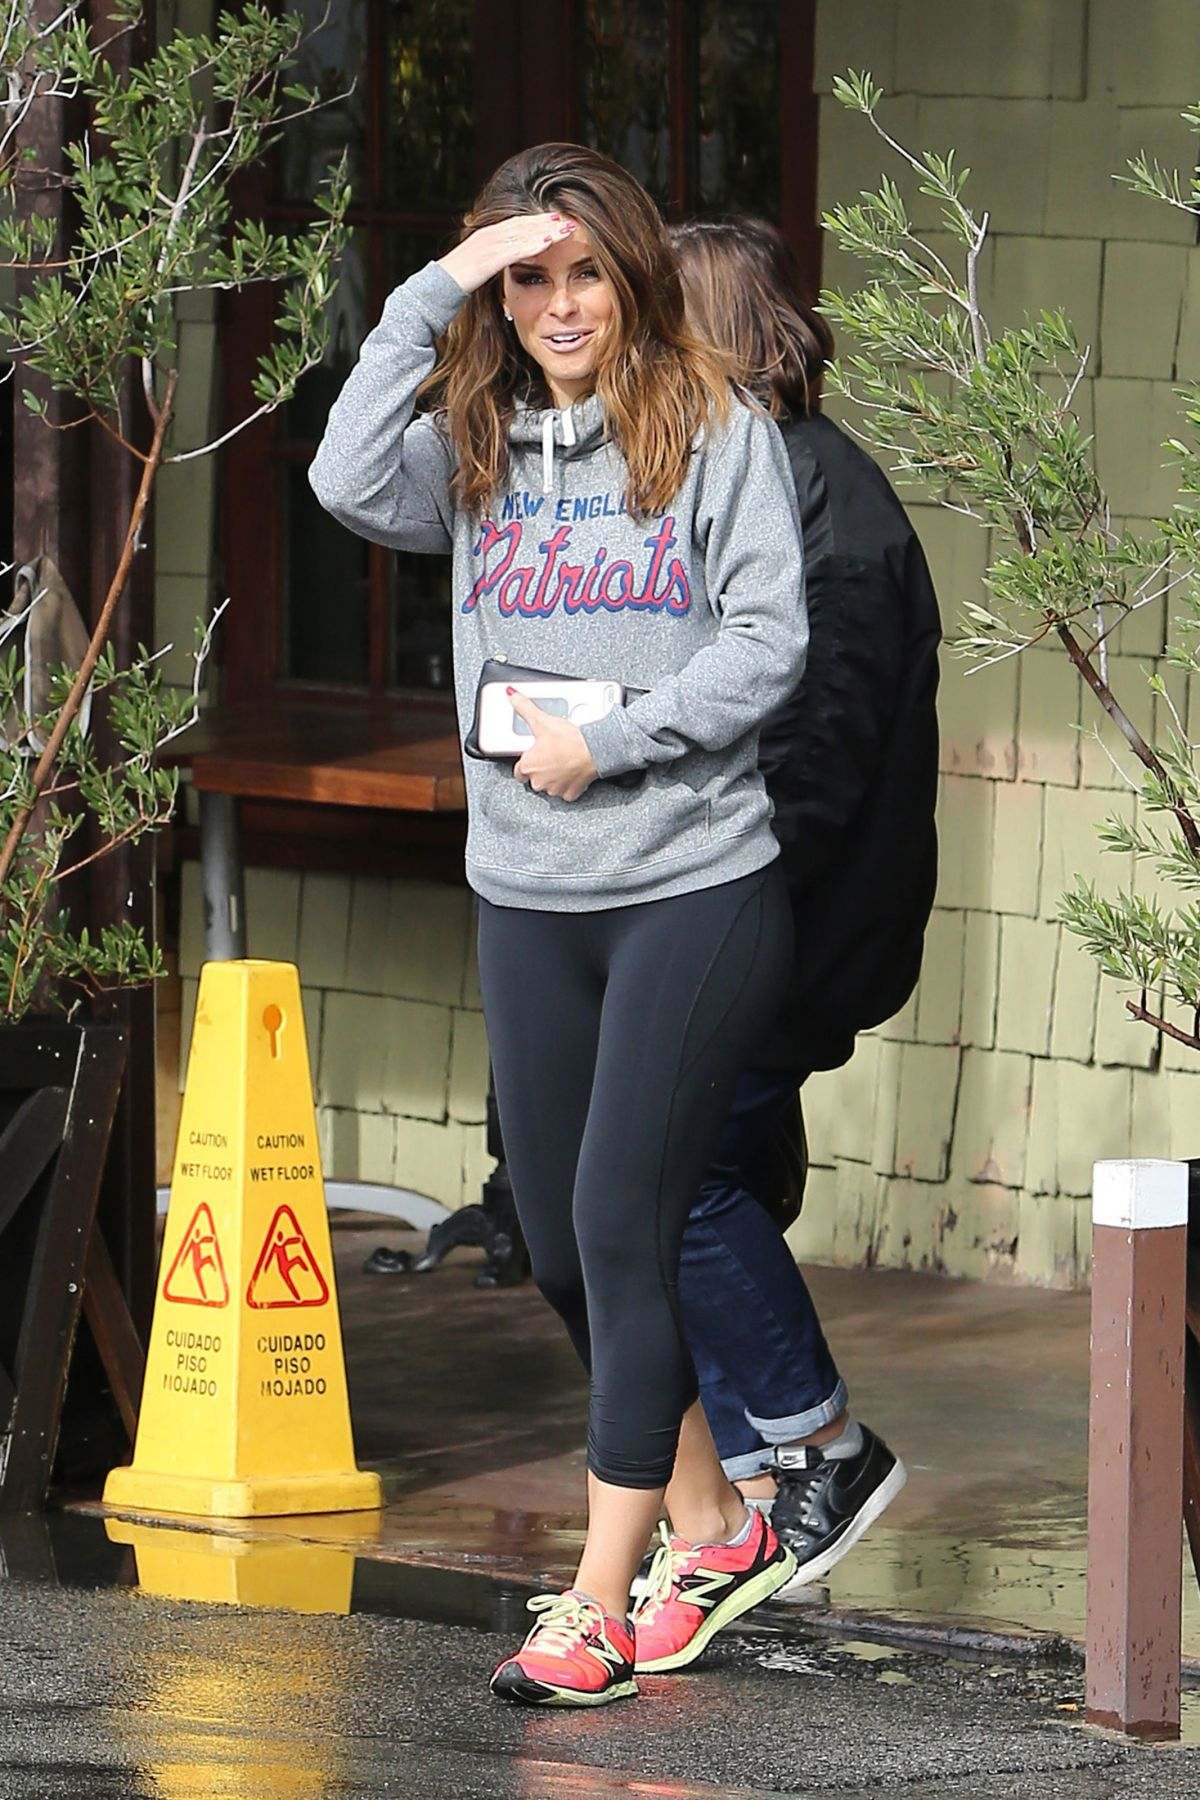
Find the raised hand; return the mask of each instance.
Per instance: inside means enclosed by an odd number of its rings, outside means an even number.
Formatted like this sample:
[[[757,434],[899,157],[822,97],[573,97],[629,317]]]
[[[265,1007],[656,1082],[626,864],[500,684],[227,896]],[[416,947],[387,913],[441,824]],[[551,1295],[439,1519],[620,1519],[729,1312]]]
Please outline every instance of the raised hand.
[[[535,741],[515,764],[514,774],[535,791],[569,801],[577,801],[597,777],[598,772],[581,730],[569,721],[544,712],[514,688],[508,688],[507,694],[513,708],[530,727]]]
[[[515,215],[492,225],[481,227],[440,259],[440,265],[466,293],[473,292],[514,261],[533,259],[555,242],[567,237],[576,229],[576,222],[559,213],[540,213],[528,215]]]

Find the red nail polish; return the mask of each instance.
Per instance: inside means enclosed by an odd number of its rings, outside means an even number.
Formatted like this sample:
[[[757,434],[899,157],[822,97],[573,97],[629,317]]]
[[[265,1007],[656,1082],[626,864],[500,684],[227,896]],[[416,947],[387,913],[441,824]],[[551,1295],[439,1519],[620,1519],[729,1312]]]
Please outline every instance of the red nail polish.
[[[508,686],[506,689],[506,695],[510,697],[514,695],[517,691],[514,686]]]

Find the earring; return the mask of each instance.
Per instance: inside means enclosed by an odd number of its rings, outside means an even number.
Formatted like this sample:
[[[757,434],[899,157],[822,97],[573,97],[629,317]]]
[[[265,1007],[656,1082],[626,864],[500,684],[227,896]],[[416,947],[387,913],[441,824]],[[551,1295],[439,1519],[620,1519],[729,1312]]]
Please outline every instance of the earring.
[[[505,309],[504,312],[504,316],[507,322],[512,323],[513,321],[513,315]]]

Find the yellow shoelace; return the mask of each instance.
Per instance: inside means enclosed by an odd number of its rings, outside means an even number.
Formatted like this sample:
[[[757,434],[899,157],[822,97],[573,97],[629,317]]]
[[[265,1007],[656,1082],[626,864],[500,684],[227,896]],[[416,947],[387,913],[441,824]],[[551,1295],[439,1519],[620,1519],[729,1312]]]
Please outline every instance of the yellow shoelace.
[[[527,1602],[527,1610],[539,1615],[527,1636],[525,1646],[531,1646],[535,1637],[537,1652],[557,1656],[566,1656],[586,1640],[597,1626],[603,1636],[604,1616],[602,1608],[594,1602],[583,1600],[569,1593],[538,1595]]]
[[[634,1620],[651,1617],[670,1597],[684,1564],[697,1555],[691,1546],[678,1550],[672,1545],[668,1525],[661,1521],[658,1529],[660,1541],[651,1566],[645,1590],[635,1610]]]

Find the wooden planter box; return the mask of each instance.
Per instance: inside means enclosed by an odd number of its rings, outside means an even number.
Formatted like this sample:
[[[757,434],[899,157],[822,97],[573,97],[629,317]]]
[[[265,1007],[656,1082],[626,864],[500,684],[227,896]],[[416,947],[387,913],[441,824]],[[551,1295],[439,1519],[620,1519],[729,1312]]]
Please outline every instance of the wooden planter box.
[[[43,1505],[52,1472],[71,1354],[87,1288],[87,1316],[128,1429],[135,1415],[141,1351],[96,1222],[97,1200],[126,1059],[125,1033],[113,1026],[33,1022],[0,1027],[0,1513],[27,1512]]]

